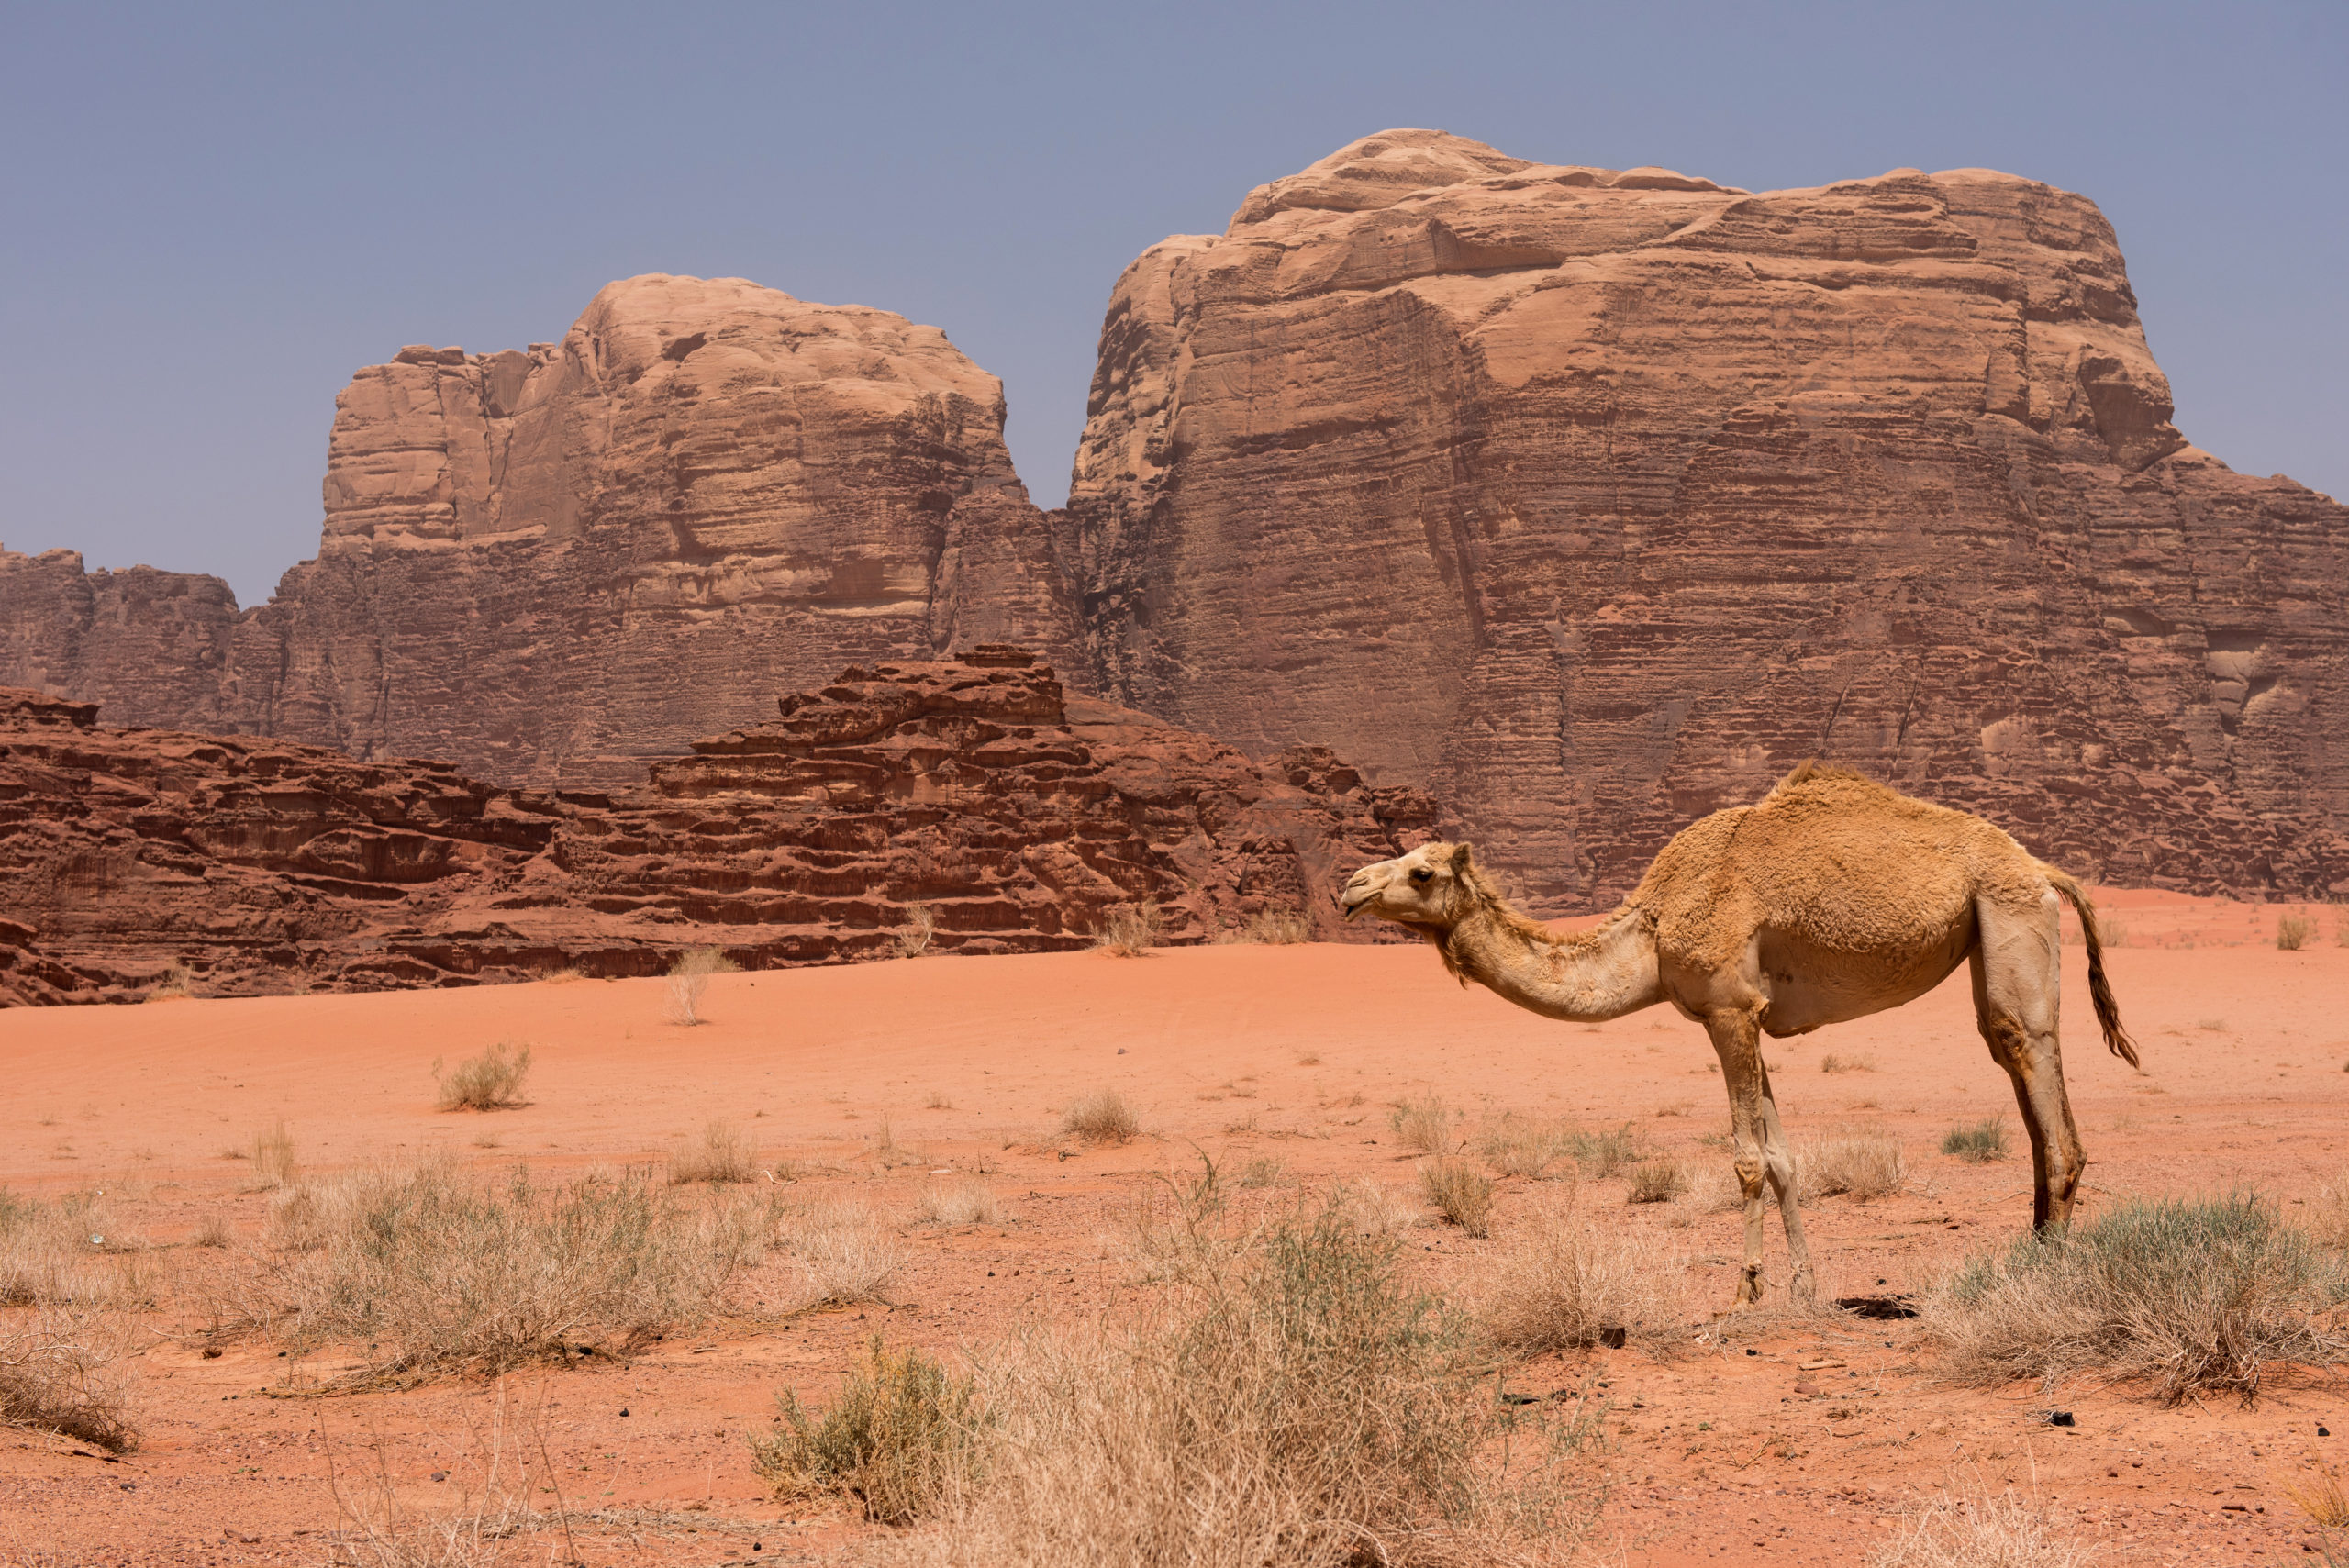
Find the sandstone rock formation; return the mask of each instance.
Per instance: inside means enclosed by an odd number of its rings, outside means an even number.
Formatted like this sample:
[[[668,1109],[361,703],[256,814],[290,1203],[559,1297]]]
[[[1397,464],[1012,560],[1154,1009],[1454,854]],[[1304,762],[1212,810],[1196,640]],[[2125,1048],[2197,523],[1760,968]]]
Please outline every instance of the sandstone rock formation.
[[[1042,516],[1026,498],[1003,444],[1001,387],[933,329],[867,307],[815,306],[747,282],[651,275],[604,288],[562,343],[484,355],[417,346],[358,374],[336,401],[319,557],[289,571],[272,602],[240,616],[218,580],[141,570],[84,576],[72,553],[0,554],[0,679],[103,703],[114,719],[282,737],[370,758],[429,754],[502,783],[636,782],[646,761],[757,714],[772,691],[815,684],[852,660],[935,656],[964,640],[1012,639],[1059,652],[1074,628]]]
[[[176,963],[200,995],[459,984],[578,969],[594,975],[660,973],[685,949],[713,944],[751,968],[891,956],[917,903],[935,917],[934,951],[1007,952],[1083,947],[1118,905],[1159,903],[1173,943],[1215,940],[1267,910],[1305,912],[1323,940],[1372,940],[1382,934],[1339,922],[1331,894],[1357,863],[1390,856],[1452,826],[1432,799],[1410,789],[1375,789],[1327,751],[1297,747],[1263,762],[1133,712],[1065,695],[1052,673],[1022,651],[992,647],[944,661],[853,668],[820,692],[782,698],[779,717],[696,743],[690,754],[655,764],[649,786],[613,792],[493,787],[436,762],[370,762],[282,741],[97,727],[94,707],[0,690],[0,1002],[136,1000],[166,984]]]
[[[1817,189],[1752,194],[1670,172],[1534,164],[1438,131],[1375,135],[1249,195],[1221,236],[1176,236],[1146,251],[1119,280],[1109,306],[1062,550],[1078,571],[1094,688],[1262,754],[1303,740],[1330,745],[1375,774],[1432,784],[1540,907],[1609,903],[1674,829],[1718,806],[1753,798],[1793,762],[1820,753],[1998,820],[2076,873],[2133,884],[2304,892],[2349,889],[2349,511],[2288,480],[2238,476],[2176,430],[2110,226],[2087,199],[2001,172],[1901,171]]]

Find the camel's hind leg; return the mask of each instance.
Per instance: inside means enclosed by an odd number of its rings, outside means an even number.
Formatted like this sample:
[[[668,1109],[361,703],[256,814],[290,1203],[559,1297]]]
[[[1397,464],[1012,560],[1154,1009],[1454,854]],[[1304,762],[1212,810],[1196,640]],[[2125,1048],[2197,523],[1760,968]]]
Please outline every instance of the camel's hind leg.
[[[1743,1263],[1734,1302],[1742,1306],[1761,1300],[1765,1216],[1765,1181],[1775,1190],[1786,1230],[1792,1270],[1791,1291],[1799,1299],[1809,1299],[1813,1292],[1813,1276],[1799,1214],[1794,1164],[1772,1099],[1759,1044],[1758,1012],[1741,1008],[1721,1008],[1707,1016],[1707,1029],[1719,1057],[1730,1101],[1736,1172],[1743,1199],[1744,1230]]]
[[[2034,1225],[2041,1228],[2067,1220],[2086,1162],[2064,1082],[2059,1043],[2060,926],[2057,897],[2051,890],[2028,911],[1998,906],[1987,898],[1977,900],[1977,942],[1969,958],[1978,1027],[1994,1058],[2009,1074],[2033,1155]]]

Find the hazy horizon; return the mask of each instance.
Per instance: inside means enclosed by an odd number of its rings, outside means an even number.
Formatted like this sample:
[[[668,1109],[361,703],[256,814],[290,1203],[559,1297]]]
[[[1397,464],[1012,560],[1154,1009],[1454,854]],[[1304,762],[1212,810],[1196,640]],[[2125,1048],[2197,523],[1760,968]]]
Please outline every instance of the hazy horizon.
[[[1066,5],[966,9],[696,6],[653,16],[614,6],[404,7],[397,13],[19,6],[0,21],[0,121],[18,156],[1,178],[13,220],[0,241],[0,323],[17,360],[0,398],[0,542],[20,551],[76,548],[90,564],[217,573],[250,606],[316,547],[332,399],[354,372],[417,341],[484,351],[558,339],[605,283],[645,272],[743,276],[812,301],[874,306],[938,328],[1006,386],[1013,458],[1040,505],[1063,499],[1109,288],[1134,255],[1170,233],[1219,232],[1248,190],[1384,128],[1434,126],[1540,161],[1667,166],[1754,190],[1820,184],[1904,167],[1992,166],[2087,195],[2112,220],[2184,432],[2234,467],[2349,495],[2349,398],[2336,372],[2349,340],[2336,275],[2343,247],[2349,11],[2310,5],[1927,8],[1655,6],[1640,11],[1500,5],[1427,10],[1381,3],[1327,17],[1224,5],[1132,16]]]

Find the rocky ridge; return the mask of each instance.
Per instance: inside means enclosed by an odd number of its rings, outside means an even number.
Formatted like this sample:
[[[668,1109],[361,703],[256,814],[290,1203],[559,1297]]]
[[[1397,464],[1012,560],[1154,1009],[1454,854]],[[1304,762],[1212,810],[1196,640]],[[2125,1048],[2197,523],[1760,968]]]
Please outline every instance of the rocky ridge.
[[[2074,872],[2112,882],[2215,891],[2349,892],[2349,761],[2333,738],[2349,731],[2349,511],[2288,480],[2239,476],[2177,431],[2110,224],[2084,197],[1992,171],[1898,172],[1814,189],[1751,193],[1669,171],[1536,164],[1438,131],[1372,136],[1248,196],[1221,235],[1172,237],[1137,259],[1112,294],[1061,549],[1077,574],[1095,689],[1261,753],[1310,737],[1382,776],[1429,783],[1543,908],[1599,907],[1627,889],[1668,835],[1706,811],[1756,796],[1795,761],[1820,754],[1998,821]]]
[[[1130,711],[1072,695],[1025,651],[982,647],[958,660],[853,667],[820,691],[781,698],[777,717],[696,743],[689,754],[658,762],[643,788],[607,791],[491,786],[434,762],[373,762],[276,740],[97,726],[95,707],[0,689],[0,876],[14,896],[0,922],[0,1002],[136,1001],[181,982],[200,995],[445,985],[532,978],[571,968],[590,975],[660,973],[685,950],[714,945],[748,968],[892,957],[921,906],[934,922],[932,952],[1017,952],[1084,947],[1117,906],[1156,902],[1173,944],[1230,938],[1264,912],[1302,913],[1319,940],[1386,940],[1387,932],[1341,924],[1332,894],[1357,863],[1395,854],[1448,825],[1435,801],[1410,789],[1376,789],[1325,750],[1298,747],[1264,762]]]
[[[648,762],[759,713],[769,691],[815,684],[854,660],[936,657],[966,641],[1013,640],[1060,654],[1075,628],[1041,513],[1027,499],[1004,446],[1001,386],[931,328],[875,309],[814,305],[744,281],[653,274],[606,286],[561,343],[484,355],[417,345],[357,374],[338,398],[328,458],[320,555],[288,571],[270,603],[241,613],[219,579],[150,571],[87,573],[74,552],[0,553],[0,679],[99,702],[119,721],[278,737],[371,758],[431,754],[502,783],[639,783]]]

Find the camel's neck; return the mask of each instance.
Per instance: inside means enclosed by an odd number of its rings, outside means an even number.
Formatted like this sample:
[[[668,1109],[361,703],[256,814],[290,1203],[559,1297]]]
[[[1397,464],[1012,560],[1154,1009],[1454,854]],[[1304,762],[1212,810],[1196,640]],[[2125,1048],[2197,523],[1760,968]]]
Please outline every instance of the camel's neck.
[[[1601,1022],[1663,1000],[1653,934],[1646,919],[1621,910],[1598,929],[1564,938],[1540,934],[1497,913],[1479,912],[1437,938],[1450,965],[1518,1006],[1545,1016],[1571,1021]]]

